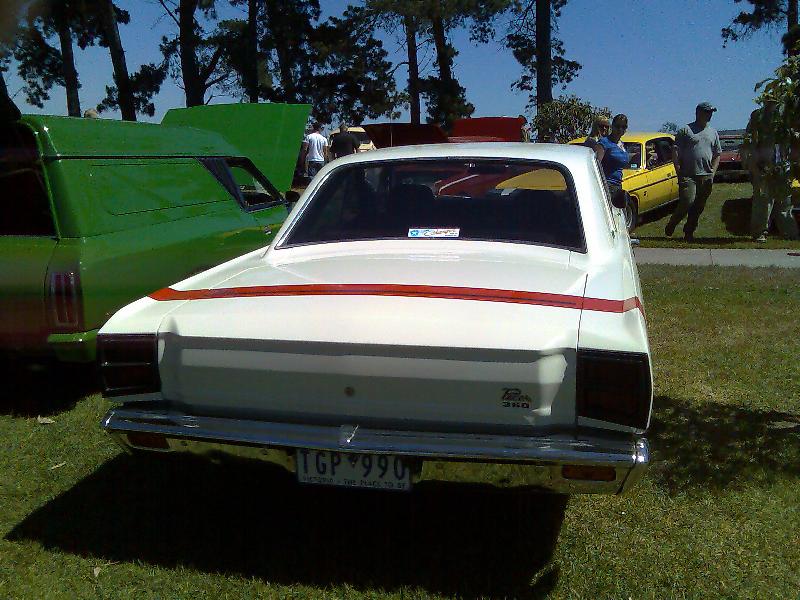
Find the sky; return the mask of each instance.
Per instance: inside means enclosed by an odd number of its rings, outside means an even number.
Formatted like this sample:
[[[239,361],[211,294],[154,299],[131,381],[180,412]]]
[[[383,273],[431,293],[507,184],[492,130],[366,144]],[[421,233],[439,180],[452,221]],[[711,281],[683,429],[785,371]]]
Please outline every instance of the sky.
[[[564,89],[554,88],[554,95],[573,94],[590,103],[629,115],[630,130],[657,130],[667,121],[682,124],[692,120],[696,103],[707,100],[719,107],[712,124],[719,129],[743,128],[754,106],[754,84],[771,76],[782,59],[779,30],[763,31],[746,40],[722,46],[721,28],[728,25],[745,3],[735,4],[733,0],[569,0],[559,17],[557,35],[564,43],[566,57],[583,65],[576,79]],[[498,40],[482,46],[471,43],[466,30],[454,30],[450,36],[459,53],[455,60],[454,70],[478,116],[532,114],[526,109],[527,95],[509,89],[521,72],[519,65]],[[117,0],[117,4],[131,13],[131,24],[119,28],[131,73],[142,64],[160,59],[158,45],[162,35],[173,33],[175,26],[155,0]],[[76,48],[76,61],[82,87],[80,93],[82,109],[93,106],[103,98],[113,70],[106,48],[91,48],[84,52]],[[54,88],[51,99],[42,110],[27,104],[13,71],[6,74],[9,91],[23,112],[67,114],[64,88]],[[156,114],[152,120],[159,121],[168,108],[184,106],[183,92],[174,81],[168,80],[155,100]],[[377,32],[394,64],[405,60],[405,52],[395,35]],[[320,0],[324,16],[341,14],[348,0]],[[405,88],[407,73],[402,66],[396,70],[398,88]],[[245,16],[243,9],[226,8],[224,17]],[[422,56],[423,63],[433,70],[433,52],[429,50]],[[239,99],[219,96],[210,102],[235,102]],[[119,117],[118,113],[104,113],[104,117]],[[399,120],[409,120],[406,111]]]

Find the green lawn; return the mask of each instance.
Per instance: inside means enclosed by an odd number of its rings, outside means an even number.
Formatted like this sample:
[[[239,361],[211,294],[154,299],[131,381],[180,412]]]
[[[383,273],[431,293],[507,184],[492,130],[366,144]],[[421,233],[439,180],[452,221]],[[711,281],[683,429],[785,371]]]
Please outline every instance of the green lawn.
[[[800,248],[800,242],[780,239],[777,232],[773,232],[765,245],[752,242],[749,228],[752,188],[749,183],[715,183],[712,192],[695,233],[695,242],[690,244],[684,240],[682,229],[683,223],[678,226],[672,238],[667,238],[664,233],[664,228],[672,211],[672,206],[660,209],[642,216],[643,223],[635,230],[634,236],[640,238],[642,247],[711,248]]]
[[[85,396],[87,377],[64,371],[4,376],[4,409],[0,413],[0,598],[186,598],[515,598],[797,598],[800,582],[800,292],[797,271],[646,266],[641,269],[655,366],[655,411],[650,436],[654,462],[644,480],[627,496],[569,498],[491,494],[469,489],[419,486],[411,495],[299,487],[285,473],[256,465],[219,466],[187,461],[157,463],[128,460],[98,428],[107,404],[96,395]],[[51,418],[51,425],[37,422],[37,414]]]

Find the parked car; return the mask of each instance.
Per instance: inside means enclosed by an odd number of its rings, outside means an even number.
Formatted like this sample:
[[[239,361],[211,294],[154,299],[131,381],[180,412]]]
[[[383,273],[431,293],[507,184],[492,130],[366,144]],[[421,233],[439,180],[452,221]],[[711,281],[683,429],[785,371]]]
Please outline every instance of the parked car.
[[[720,132],[720,141],[722,148],[722,152],[719,165],[715,179],[727,181],[740,180],[745,180],[749,178],[749,173],[743,166],[740,151],[744,138],[744,133],[724,133]]]
[[[102,120],[29,115],[3,126],[0,147],[0,179],[4,200],[0,205],[0,353],[29,356],[53,356],[64,361],[94,361],[96,331],[115,311],[142,295],[268,243],[287,215],[286,200],[251,160],[217,134],[196,128]],[[279,119],[283,136],[298,135],[306,116],[297,121]],[[291,178],[291,154],[283,167],[275,160],[274,172],[280,179],[282,167]],[[219,108],[216,116],[224,115],[226,107]]]
[[[623,170],[622,188],[629,194],[630,201],[625,210],[625,219],[629,231],[633,231],[644,214],[667,204],[677,201],[679,196],[676,173],[672,159],[672,147],[674,143],[674,136],[661,132],[630,132],[620,138],[630,156],[629,168]],[[583,144],[585,137],[568,142],[572,144]]]
[[[792,200],[793,206],[792,213],[800,228],[800,181],[796,180],[792,180]]]
[[[612,206],[593,156],[588,149],[550,144],[484,143],[401,147],[353,155],[327,165],[312,182],[271,244],[145,297],[117,312],[103,327],[97,340],[104,395],[117,403],[103,419],[103,427],[128,451],[156,455],[191,453],[217,458],[246,457],[276,463],[296,473],[299,483],[406,490],[421,480],[477,481],[503,487],[523,486],[566,493],[620,493],[632,487],[649,464],[649,449],[644,434],[650,419],[652,392],[650,353],[639,278],[621,212]],[[436,169],[446,178],[461,170],[478,178],[489,173],[485,186],[450,194],[430,179]]]

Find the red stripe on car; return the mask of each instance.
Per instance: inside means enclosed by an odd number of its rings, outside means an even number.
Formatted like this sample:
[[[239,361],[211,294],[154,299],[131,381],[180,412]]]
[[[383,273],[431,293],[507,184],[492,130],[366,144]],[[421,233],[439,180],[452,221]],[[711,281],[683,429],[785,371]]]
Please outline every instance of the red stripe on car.
[[[278,296],[307,296],[330,295],[365,296],[391,296],[456,299],[538,305],[606,312],[621,313],[636,309],[643,311],[642,303],[638,297],[632,297],[625,300],[610,300],[549,293],[493,289],[440,286],[431,286],[371,284],[317,284],[311,285],[257,286],[190,290],[181,291],[168,287],[150,294],[151,298],[158,301],[189,300]]]

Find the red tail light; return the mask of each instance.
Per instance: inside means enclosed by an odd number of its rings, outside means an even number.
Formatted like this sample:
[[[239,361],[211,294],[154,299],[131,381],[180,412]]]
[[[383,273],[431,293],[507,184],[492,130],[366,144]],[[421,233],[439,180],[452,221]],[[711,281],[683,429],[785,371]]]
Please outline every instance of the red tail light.
[[[97,340],[97,351],[101,377],[103,395],[107,397],[150,393],[160,391],[161,384],[158,368],[158,348],[156,335],[137,334],[133,335],[98,335]]]
[[[610,422],[645,430],[648,425],[652,393],[649,362],[647,354],[588,350],[578,350],[577,362],[576,409],[578,416]]]
[[[79,273],[75,271],[59,271],[50,273],[48,289],[48,308],[49,320],[54,329],[63,330],[79,331],[83,329],[83,321],[82,298]]]

